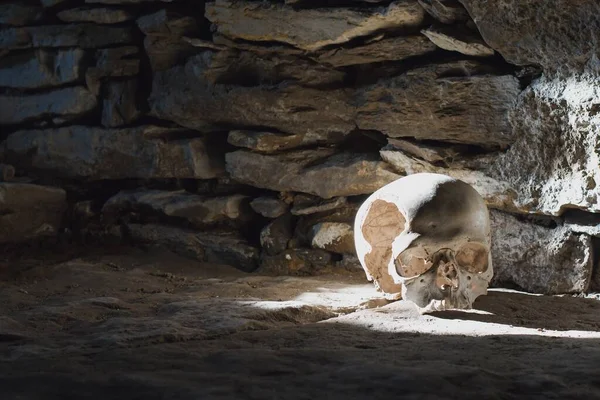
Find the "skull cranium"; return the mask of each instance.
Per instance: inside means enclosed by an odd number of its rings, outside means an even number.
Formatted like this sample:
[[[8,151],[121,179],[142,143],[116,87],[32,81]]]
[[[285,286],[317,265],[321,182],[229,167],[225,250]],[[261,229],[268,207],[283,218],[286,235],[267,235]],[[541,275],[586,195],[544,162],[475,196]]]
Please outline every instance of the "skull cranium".
[[[482,198],[476,190],[462,181],[441,174],[419,173],[401,178],[379,189],[364,202],[357,212],[354,231],[357,255],[368,278],[390,299],[402,298],[413,302],[424,312],[448,309],[469,309],[477,297],[487,293],[487,288],[493,274],[490,249],[490,226],[488,210]]]

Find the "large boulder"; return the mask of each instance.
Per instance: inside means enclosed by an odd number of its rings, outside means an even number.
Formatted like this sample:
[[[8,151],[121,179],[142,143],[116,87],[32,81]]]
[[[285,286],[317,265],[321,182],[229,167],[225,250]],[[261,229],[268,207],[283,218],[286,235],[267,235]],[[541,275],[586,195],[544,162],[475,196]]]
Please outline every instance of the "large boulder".
[[[492,163],[490,170],[491,176],[501,181],[508,182],[518,195],[517,201],[519,208],[526,209],[532,212],[553,215],[560,215],[567,209],[577,208],[593,212],[600,212],[600,185],[599,145],[600,141],[600,79],[592,74],[560,78],[542,77],[535,81],[524,91],[510,115],[516,141],[507,152]]]
[[[589,235],[573,233],[568,227],[560,225],[554,227],[534,224],[530,221],[521,221],[513,216],[496,211],[491,211],[490,215],[492,231],[492,259],[494,270],[494,277],[492,283],[496,286],[511,286],[535,293],[550,294],[556,294],[582,292],[587,290],[590,284],[593,266],[593,259],[591,239]]]
[[[357,108],[356,122],[359,128],[380,131],[391,137],[408,137],[479,145],[485,147],[506,147],[514,141],[512,131],[508,121],[508,112],[514,105],[520,91],[518,79],[510,75],[465,74],[468,63],[456,62],[447,64],[434,65],[410,70],[402,75],[381,79],[376,83],[359,89],[355,101]]]
[[[550,2],[545,0],[531,0],[526,2],[519,0],[460,0],[470,14],[486,42],[501,54],[508,62],[519,65],[539,65],[549,71],[580,69],[590,62],[595,63],[600,55],[600,3],[596,0],[558,0]]]

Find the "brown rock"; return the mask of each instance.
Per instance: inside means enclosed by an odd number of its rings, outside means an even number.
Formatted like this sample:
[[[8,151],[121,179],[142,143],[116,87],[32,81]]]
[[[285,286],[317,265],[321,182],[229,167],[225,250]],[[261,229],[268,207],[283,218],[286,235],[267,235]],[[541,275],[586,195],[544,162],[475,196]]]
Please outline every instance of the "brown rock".
[[[138,106],[136,95],[138,91],[138,80],[135,78],[123,81],[108,82],[105,86],[101,124],[105,127],[109,128],[113,127],[117,127],[130,124],[139,118],[142,114]]]
[[[272,197],[261,196],[254,199],[250,202],[250,205],[254,211],[263,216],[267,218],[277,218],[285,214],[288,210],[288,205],[283,201],[279,199]]]
[[[376,157],[366,155],[346,153],[333,154],[333,150],[328,149],[297,151],[279,155],[263,155],[242,150],[226,154],[226,168],[234,180],[258,187],[278,191],[295,191],[313,194],[326,199],[338,196],[346,196],[370,193],[400,177],[390,171],[390,167]]]
[[[584,234],[575,234],[565,227],[561,226],[550,228],[520,221],[510,215],[495,211],[490,212],[492,233],[492,253],[494,272],[494,277],[492,282],[495,286],[514,285],[527,291],[545,294],[556,294],[580,292],[586,291],[590,284],[593,266],[591,240],[589,236]]]
[[[14,88],[19,89],[40,89],[55,86],[59,86],[78,81],[82,78],[83,72],[83,62],[85,51],[78,49],[59,50],[43,49],[38,49],[20,53],[11,54],[0,59],[0,87]]]
[[[305,135],[305,140],[339,141],[349,132],[355,128],[353,117],[354,110],[347,92],[339,89],[319,90],[293,85],[273,85],[256,81],[248,80],[238,73],[221,75],[223,84],[219,84],[216,67],[223,66],[222,59],[212,51],[206,51],[189,59],[185,65],[175,67],[163,72],[155,74],[152,93],[149,100],[152,115],[162,119],[172,120],[183,126],[202,131],[211,130],[222,131],[224,127],[257,126],[278,130],[282,132]],[[227,66],[225,72],[229,71],[236,72]]]
[[[57,17],[64,22],[89,22],[99,24],[115,24],[128,21],[134,18],[132,14],[127,11],[122,9],[108,8],[78,7],[76,8],[63,10],[57,13]]]
[[[97,100],[95,96],[83,87],[78,86],[61,89],[57,89],[49,92],[37,94],[20,95],[0,95],[0,125],[9,125],[22,123],[47,118],[58,118],[60,122],[66,121],[75,118],[80,117],[93,110],[97,104]]]
[[[13,163],[16,167],[27,170],[43,170],[52,171],[55,176],[96,180],[103,179],[146,178],[180,178],[211,179],[223,174],[222,156],[214,149],[208,149],[204,139],[188,139],[168,141],[145,139],[145,127],[122,129],[105,129],[81,126],[72,126],[55,129],[18,131],[8,136],[2,146],[8,162]]]
[[[397,149],[408,155],[413,156],[432,163],[446,162],[459,156],[459,152],[455,150],[456,146],[446,145],[438,145],[426,144],[422,142],[392,138],[388,138],[388,143],[387,150]]]
[[[181,37],[175,36],[147,36],[144,40],[144,48],[150,60],[151,67],[154,72],[161,71],[165,71],[184,62],[190,56],[196,53],[194,47],[184,41]]]
[[[495,53],[476,33],[462,29],[440,25],[434,25],[427,29],[422,30],[421,33],[431,40],[436,45],[441,48],[449,51],[453,51],[461,53],[465,55],[481,57],[493,56]]]
[[[347,199],[344,197],[337,197],[330,200],[324,200],[317,197],[300,194],[294,197],[294,203],[291,212],[294,215],[306,215],[325,212],[341,208],[347,204]]]
[[[161,10],[151,14],[145,15],[137,19],[137,24],[140,29],[145,35],[160,36],[179,36],[188,35],[193,33],[199,29],[195,18],[191,16],[186,16],[164,9]]]
[[[325,46],[344,43],[356,38],[387,30],[413,30],[423,22],[424,10],[414,1],[395,1],[385,9],[379,8],[356,10],[341,8],[295,9],[285,5],[224,0],[217,0],[206,5],[206,16],[216,27],[218,33],[233,38],[251,41],[274,42],[282,42],[306,50],[316,50]],[[313,28],[319,25],[319,29]]]
[[[229,132],[228,139],[228,143],[238,147],[244,147],[258,152],[271,153],[284,150],[288,150],[305,144],[303,140],[305,136],[300,134],[289,134],[261,131],[234,130]]]
[[[315,225],[313,228],[311,244],[313,248],[325,250],[335,253],[344,254],[342,253],[355,254],[356,252],[354,241],[354,234],[352,225],[345,223],[339,223],[325,222]]]
[[[198,227],[204,227],[223,222],[246,222],[252,217],[252,211],[249,206],[249,198],[242,195],[211,197],[194,195],[183,191],[135,190],[133,191],[122,191],[108,200],[102,208],[102,213],[109,218],[113,218],[119,214],[133,211],[146,212],[187,220],[191,225]]]
[[[399,173],[408,175],[418,173],[437,173],[447,175],[465,182],[473,186],[484,199],[487,205],[490,207],[508,211],[528,213],[528,209],[520,209],[516,203],[516,199],[517,195],[514,189],[506,182],[497,180],[484,170],[474,170],[457,166],[441,167],[436,166],[427,161],[418,159],[405,154],[404,152],[385,147],[380,152],[382,159],[394,167]]]
[[[418,0],[419,4],[432,16],[440,22],[448,24],[453,24],[459,22],[465,22],[469,19],[469,15],[465,8],[456,0]]]
[[[365,44],[351,47],[337,47],[317,53],[315,57],[318,61],[327,64],[337,67],[388,61],[400,61],[411,57],[423,55],[436,50],[437,48],[433,43],[422,36],[399,36],[397,37],[391,37],[373,41]]]
[[[61,225],[63,216],[67,206],[66,201],[66,192],[62,189],[22,183],[0,183],[0,239],[0,243],[15,242],[20,242],[39,237],[56,235]]]
[[[520,91],[518,79],[509,75],[497,76],[491,75],[461,76],[460,70],[462,63],[451,63],[415,69],[399,76],[383,79],[375,84],[359,89],[356,100],[358,108],[357,117],[357,126],[362,129],[372,129],[380,131],[391,137],[409,137],[420,139],[440,140],[457,143],[476,144],[485,147],[505,147],[513,142],[512,131],[508,121],[508,112],[513,106]]]

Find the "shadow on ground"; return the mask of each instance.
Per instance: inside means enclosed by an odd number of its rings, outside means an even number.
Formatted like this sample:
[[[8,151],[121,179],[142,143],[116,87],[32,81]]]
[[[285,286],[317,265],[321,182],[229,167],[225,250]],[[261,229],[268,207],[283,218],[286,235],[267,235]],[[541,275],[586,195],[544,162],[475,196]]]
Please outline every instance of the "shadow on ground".
[[[600,398],[600,378],[596,372],[600,359],[600,303],[587,299],[533,296],[517,293],[492,291],[476,305],[485,314],[448,312],[422,317],[401,302],[370,309],[359,306],[376,295],[360,274],[307,278],[263,277],[240,273],[222,266],[207,266],[170,256],[136,253],[77,259],[54,265],[39,265],[0,281],[0,338],[0,385],[3,399],[388,399],[565,399]]]

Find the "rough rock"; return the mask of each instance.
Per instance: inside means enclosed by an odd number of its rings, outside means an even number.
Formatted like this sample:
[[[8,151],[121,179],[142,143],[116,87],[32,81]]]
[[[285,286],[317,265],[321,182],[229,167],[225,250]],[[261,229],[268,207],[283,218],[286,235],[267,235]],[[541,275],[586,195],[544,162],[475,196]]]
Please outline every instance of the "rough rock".
[[[168,141],[145,139],[145,130],[155,131],[157,127],[142,127],[123,129],[105,129],[82,126],[71,126],[55,129],[18,131],[10,135],[2,145],[8,162],[27,170],[43,170],[52,171],[55,176],[96,180],[102,179],[147,178],[180,178],[211,179],[223,174],[222,156],[219,152],[207,147],[205,139],[187,139]]]
[[[254,199],[250,202],[250,205],[255,212],[267,218],[277,218],[285,214],[288,210],[288,204],[281,200],[273,197],[262,196]]]
[[[303,246],[310,247],[312,244],[312,239],[314,235],[314,227],[319,224],[326,223],[337,223],[353,225],[360,203],[349,203],[338,209],[312,214],[304,215],[298,218],[294,232],[294,247],[299,247]]]
[[[598,161],[600,154],[600,130],[600,79],[593,75],[581,75],[562,79],[540,78],[532,83],[521,95],[510,116],[516,141],[507,152],[494,163],[491,170],[495,178],[509,183],[517,191],[519,207],[537,213],[559,215],[566,209],[577,208],[593,212],[600,212],[599,202],[600,196],[600,165]]]
[[[131,43],[133,40],[132,29],[125,27],[114,27],[83,23],[81,24],[51,25],[23,27],[0,29],[0,49],[19,49],[43,47],[63,47],[96,48],[106,46]]]
[[[143,16],[137,19],[137,24],[141,31],[147,36],[144,40],[144,46],[150,60],[153,71],[163,71],[168,69],[185,61],[186,58],[195,53],[194,48],[192,45],[183,40],[182,36],[193,34],[199,29],[195,18],[191,16],[186,16],[163,9],[154,13]]]
[[[553,71],[573,69],[579,70],[590,62],[595,65],[600,54],[600,4],[595,0],[559,0],[552,2],[541,0],[535,0],[524,3],[518,0],[502,0],[493,2],[482,0],[460,0],[474,20],[485,41],[509,62],[517,65],[540,64],[545,70]]]
[[[13,54],[0,58],[0,87],[23,89],[40,89],[54,86],[58,86],[78,81],[82,78],[83,72],[83,60],[85,52],[79,49],[58,50],[36,49],[36,50]]]
[[[260,266],[257,272],[267,275],[280,275],[305,276],[316,275],[327,267],[332,265],[332,259],[331,254],[325,251],[317,249],[302,249],[289,249],[277,255],[271,256],[263,256],[261,260]]]
[[[497,180],[484,171],[475,170],[458,167],[438,167],[424,160],[420,160],[388,146],[382,149],[380,152],[382,159],[397,169],[397,172],[408,175],[425,172],[442,174],[447,175],[465,182],[475,188],[484,199],[488,207],[515,212],[527,212],[527,209],[519,209],[516,203],[517,192],[506,182]]]
[[[202,76],[211,83],[236,84],[244,86],[270,85],[293,82],[305,86],[313,87],[343,83],[346,77],[346,73],[320,63],[316,56],[307,55],[303,52],[290,50],[276,46],[266,47],[243,43],[226,41],[226,46],[192,38],[185,37],[181,39],[197,48],[211,49],[203,55],[203,61],[195,60],[194,62],[201,65],[203,72]]]
[[[135,46],[126,46],[122,47],[118,47],[96,50],[96,62],[95,69],[100,72],[102,77],[119,77],[136,75],[139,71],[139,48]]]
[[[337,262],[336,264],[337,266],[350,271],[363,271],[363,269],[357,256],[354,254],[344,253],[346,254],[342,254],[342,260]]]
[[[274,132],[262,131],[233,130],[229,132],[228,139],[228,143],[238,147],[244,147],[256,151],[266,153],[271,153],[279,151],[287,150],[307,144],[304,141],[305,136],[300,134],[287,134]]]
[[[66,193],[63,189],[22,183],[0,183],[0,243],[15,242],[21,242],[39,237],[56,235],[62,223],[62,219],[67,207],[66,200]]]
[[[575,209],[568,209],[561,215],[561,219],[564,221],[564,225],[574,232],[579,233],[584,233],[595,237],[600,238],[600,214],[587,212]],[[600,260],[596,261],[600,262]]]
[[[104,87],[104,95],[101,122],[102,126],[107,127],[117,127],[130,124],[137,120],[142,114],[139,108],[136,97],[138,90],[138,80],[135,78],[121,81],[108,82]]]
[[[102,209],[102,213],[108,218],[113,218],[119,214],[134,211],[153,213],[170,217],[179,218],[187,221],[192,225],[198,227],[204,227],[222,222],[245,222],[251,219],[253,213],[249,206],[249,197],[238,195],[215,197],[200,196],[181,191],[139,190],[122,191],[107,200]]]
[[[229,49],[216,52],[211,57],[209,67],[206,71],[205,76],[210,82],[238,84],[242,86],[259,85],[272,85],[282,83],[288,84],[293,82],[299,85],[314,87],[338,84],[342,84],[346,76],[344,72],[336,70],[331,67],[317,63],[308,57],[297,55],[279,54],[272,52],[265,52],[261,54],[257,54],[251,51],[237,51]]]
[[[473,32],[468,31],[465,29],[458,29],[455,27],[449,27],[441,25],[435,25],[421,31],[426,37],[439,47],[446,50],[458,52],[469,56],[484,57],[495,55],[494,50],[487,46],[484,41]]]
[[[310,196],[300,194],[295,196],[293,206],[291,210],[291,214],[299,216],[325,212],[337,209],[346,205],[347,201],[346,197],[337,197],[330,200],[324,200]]]
[[[391,137],[409,137],[479,145],[485,147],[505,147],[513,142],[512,130],[508,122],[508,112],[514,105],[520,91],[518,79],[509,75],[496,76],[492,75],[460,76],[456,75],[462,66],[461,62],[436,66],[429,66],[412,70],[399,76],[382,79],[372,85],[359,89],[356,100],[358,108],[357,117],[358,128],[378,130]],[[455,76],[447,76],[452,72]]]
[[[388,144],[387,149],[396,149],[401,151],[408,155],[416,157],[429,162],[438,164],[441,162],[445,163],[460,156],[460,151],[456,150],[456,146],[446,145],[448,144],[441,145],[427,144],[423,142],[391,138],[388,138]]]
[[[150,60],[151,67],[153,72],[165,71],[184,62],[190,56],[196,53],[194,47],[182,40],[182,38],[175,36],[147,36],[144,40],[144,49]]]
[[[492,283],[496,286],[515,285],[527,291],[545,294],[555,294],[579,292],[587,290],[591,279],[593,263],[591,240],[589,236],[584,234],[579,235],[560,225],[554,228],[536,225],[530,222],[523,222],[510,215],[491,210],[490,214],[492,234],[492,255],[494,271],[494,276]]]
[[[80,7],[64,10],[57,13],[57,17],[62,21],[67,22],[88,22],[100,24],[115,24],[129,21],[135,17],[127,11],[122,9],[104,8]]]
[[[399,61],[433,52],[437,49],[436,45],[426,38],[422,36],[410,35],[412,36],[401,36],[385,38],[369,42],[365,44],[350,47],[344,46],[318,52],[314,58],[320,62],[338,67],[389,61]]]
[[[125,5],[133,4],[148,3],[153,3],[151,2],[160,3],[170,3],[180,1],[178,0],[85,0],[86,3],[94,4],[98,4]]]
[[[89,67],[86,71],[86,83],[91,92],[98,95],[100,91],[102,78],[117,78],[138,75],[140,63],[139,56],[140,51],[138,47],[131,46],[120,47],[96,50],[96,65]]]
[[[344,253],[355,254],[356,251],[354,243],[354,234],[352,225],[345,223],[339,223],[325,222],[317,224],[313,228],[313,234],[311,242],[311,247],[319,249],[326,250],[330,252],[342,254]]]
[[[70,0],[40,0],[40,1],[43,6],[44,7],[49,8],[66,2]]]
[[[192,34],[199,29],[195,18],[191,16],[186,16],[163,9],[151,14],[145,15],[137,19],[137,25],[142,32],[146,35],[159,36],[180,36]]]
[[[0,164],[0,182],[7,182],[15,180],[15,176],[16,172],[14,166],[7,164]]]
[[[250,126],[275,129],[282,132],[301,134],[316,140],[339,140],[356,127],[352,119],[354,111],[347,92],[341,89],[319,90],[291,85],[271,85],[250,81],[241,76],[233,68],[231,77],[246,85],[222,84],[215,80],[214,61],[218,67],[222,65],[214,51],[207,51],[190,58],[185,65],[177,66],[166,71],[155,74],[150,98],[151,114],[156,117],[173,121],[183,126],[201,131],[210,130],[222,131],[226,127],[237,128],[241,126]]]
[[[464,22],[469,20],[469,15],[465,8],[456,0],[418,0],[419,4],[426,10],[426,12],[442,23],[451,24],[459,22]]]
[[[279,155],[263,155],[242,150],[226,154],[226,168],[233,179],[253,186],[276,191],[295,191],[312,194],[327,199],[338,196],[347,196],[370,193],[400,177],[391,171],[389,165],[369,155],[346,153],[333,154],[333,150],[327,149],[319,150],[301,150]]]
[[[424,10],[414,1],[399,1],[391,3],[387,8],[378,8],[359,10],[339,8],[297,9],[284,5],[243,1],[217,0],[213,3],[206,3],[206,16],[216,27],[217,32],[232,38],[251,41],[274,42],[282,42],[306,50],[315,50],[331,45],[345,43],[355,38],[367,36],[383,31],[410,31],[418,27],[424,19]]]
[[[48,92],[36,94],[20,95],[13,94],[0,95],[0,125],[9,125],[22,123],[47,118],[57,119],[58,122],[63,122],[75,118],[80,117],[93,110],[97,105],[97,98],[85,88],[78,86],[61,89],[58,89]]]
[[[267,255],[276,255],[282,253],[287,249],[292,238],[294,229],[294,219],[291,215],[287,214],[278,218],[271,222],[262,229],[260,235],[260,239],[261,247]]]
[[[217,233],[199,232],[161,225],[151,224],[144,225],[138,224],[128,224],[127,228],[129,237],[136,243],[162,247],[180,255],[202,261],[230,265],[245,272],[252,272],[257,268],[259,257],[259,250],[251,246],[234,232],[225,232]]]
[[[0,25],[21,26],[37,22],[43,17],[43,9],[40,7],[35,5],[12,2],[10,3],[6,3],[2,5],[2,12],[0,15]]]

